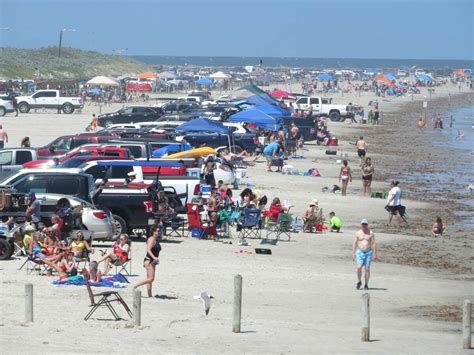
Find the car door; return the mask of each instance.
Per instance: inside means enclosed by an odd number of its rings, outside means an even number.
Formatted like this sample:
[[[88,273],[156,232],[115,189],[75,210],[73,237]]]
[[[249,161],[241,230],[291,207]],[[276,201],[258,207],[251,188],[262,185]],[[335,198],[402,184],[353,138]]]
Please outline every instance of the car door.
[[[321,111],[321,104],[319,98],[318,98],[312,97],[314,98],[310,98],[310,105],[312,106],[313,114],[322,112]]]
[[[73,138],[71,137],[61,137],[51,144],[49,148],[51,155],[50,153],[51,156],[62,155],[71,150],[71,146]]]
[[[33,160],[33,156],[31,151],[29,150],[15,150],[17,151],[13,151],[14,155],[13,163],[10,167],[6,166],[3,167],[3,171],[8,172],[8,174],[12,174],[17,172],[18,171],[23,168],[23,164],[24,164]]]
[[[46,101],[45,92],[36,92],[32,97],[32,99],[30,103],[30,107],[35,108],[46,107],[44,106]]]
[[[304,97],[305,98],[301,98],[296,101],[296,107],[299,109],[306,110],[308,107],[308,98]]]
[[[119,116],[114,119],[114,123],[131,123],[133,120],[133,109],[132,107],[128,107],[121,110]]]
[[[12,165],[14,156],[12,151],[1,151],[0,154],[0,178],[2,179],[6,177],[12,173]]]

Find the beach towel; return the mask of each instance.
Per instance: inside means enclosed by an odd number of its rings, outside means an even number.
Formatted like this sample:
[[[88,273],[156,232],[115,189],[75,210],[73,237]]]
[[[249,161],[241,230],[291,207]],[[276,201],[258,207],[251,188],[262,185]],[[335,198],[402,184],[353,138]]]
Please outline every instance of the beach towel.
[[[101,282],[90,282],[90,286],[95,287],[102,287],[121,288],[125,288],[128,281],[122,274],[118,274],[108,277],[103,277]],[[84,278],[81,274],[76,276],[71,276],[66,279],[68,280],[59,281],[61,280],[53,281],[52,284],[57,286],[64,285],[85,286]]]

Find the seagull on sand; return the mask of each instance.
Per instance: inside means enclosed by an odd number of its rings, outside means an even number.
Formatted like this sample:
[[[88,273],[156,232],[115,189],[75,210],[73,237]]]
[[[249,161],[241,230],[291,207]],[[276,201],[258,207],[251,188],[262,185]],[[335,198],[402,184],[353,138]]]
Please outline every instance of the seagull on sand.
[[[457,134],[456,139],[458,140],[464,138],[464,134],[461,130],[457,129]]]
[[[194,299],[201,299],[201,300],[203,303],[206,316],[208,315],[211,305],[211,298],[213,298],[212,295],[211,297],[207,291],[203,291],[199,296],[194,296]]]

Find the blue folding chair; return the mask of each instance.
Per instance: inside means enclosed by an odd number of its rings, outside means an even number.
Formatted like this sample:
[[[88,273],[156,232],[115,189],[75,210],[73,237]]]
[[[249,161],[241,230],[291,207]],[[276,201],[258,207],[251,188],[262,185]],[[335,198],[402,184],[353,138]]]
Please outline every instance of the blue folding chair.
[[[239,234],[239,239],[244,239],[250,237],[257,238],[261,238],[261,210],[256,208],[243,208],[240,221],[238,225],[238,229],[240,229]]]

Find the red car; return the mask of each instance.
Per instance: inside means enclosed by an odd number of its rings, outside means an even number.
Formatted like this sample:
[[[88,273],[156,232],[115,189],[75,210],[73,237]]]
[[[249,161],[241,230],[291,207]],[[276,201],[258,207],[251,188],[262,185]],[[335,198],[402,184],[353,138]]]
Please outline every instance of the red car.
[[[119,157],[124,158],[130,159],[129,149],[124,148],[114,147],[77,147],[69,152],[63,156],[59,158],[59,163],[62,164],[68,160],[75,157],[81,157],[85,156],[92,157],[97,156],[109,158]],[[36,160],[28,162],[22,165],[25,168],[45,168],[53,166],[54,163],[52,159],[46,159],[44,160]]]
[[[51,157],[60,156],[65,154],[69,151],[77,147],[87,144],[97,144],[106,143],[113,139],[117,139],[117,135],[99,135],[95,133],[85,133],[87,134],[68,135],[59,137],[50,143],[43,147],[38,148],[37,151],[38,156]]]

